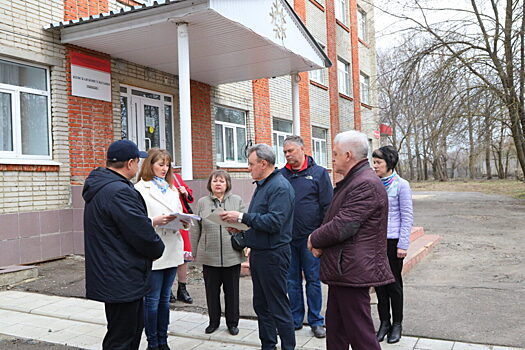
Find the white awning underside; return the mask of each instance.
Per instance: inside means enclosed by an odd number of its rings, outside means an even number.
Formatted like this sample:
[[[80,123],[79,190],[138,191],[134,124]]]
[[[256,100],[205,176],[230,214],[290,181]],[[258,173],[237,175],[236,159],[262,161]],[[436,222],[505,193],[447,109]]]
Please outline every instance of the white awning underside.
[[[118,13],[105,14],[76,21],[51,25],[48,29],[60,29],[62,43],[70,44],[108,54],[115,58],[125,60],[173,74],[178,75],[177,42],[177,22],[188,22],[189,40],[190,70],[191,79],[212,85],[292,74],[327,67],[332,64],[284,0],[228,0],[168,1],[157,1],[153,6],[139,7]]]

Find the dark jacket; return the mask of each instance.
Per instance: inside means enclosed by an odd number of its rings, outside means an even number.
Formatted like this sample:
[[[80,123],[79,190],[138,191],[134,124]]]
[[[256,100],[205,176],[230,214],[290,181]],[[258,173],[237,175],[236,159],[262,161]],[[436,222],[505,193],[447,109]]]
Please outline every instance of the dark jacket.
[[[293,232],[292,240],[297,240],[304,239],[312,232],[321,225],[325,214],[333,196],[333,187],[328,173],[326,169],[316,164],[312,157],[308,156],[306,169],[299,171],[295,171],[287,167],[281,168],[281,173],[291,184],[295,192]]]
[[[254,193],[247,213],[243,214],[242,222],[251,228],[245,232],[247,246],[256,250],[260,250],[273,249],[290,243],[292,235],[294,191],[290,184],[281,174],[279,170],[275,170],[266,178],[256,182],[257,187]]]
[[[335,285],[353,287],[365,287],[385,285],[394,282],[387,258],[387,241],[388,199],[384,187],[379,178],[371,168],[366,158],[352,168],[346,176],[335,187],[333,201],[327,212],[322,225],[311,234],[311,242],[313,247],[322,249],[320,278],[323,282],[329,285]]]
[[[164,250],[164,245],[156,233],[148,216],[143,198],[130,181],[114,171],[104,168],[97,168],[91,172],[85,182],[82,195],[85,201],[84,218],[85,261],[86,277],[86,298],[109,303],[121,303],[134,301],[143,297],[148,291],[147,280],[151,271],[152,260],[157,259],[161,256]]]

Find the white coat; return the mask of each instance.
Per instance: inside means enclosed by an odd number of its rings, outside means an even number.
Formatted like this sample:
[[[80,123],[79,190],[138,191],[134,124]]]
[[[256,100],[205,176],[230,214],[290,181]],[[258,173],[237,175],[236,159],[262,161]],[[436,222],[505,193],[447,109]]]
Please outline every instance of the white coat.
[[[183,213],[178,191],[169,188],[164,195],[153,181],[145,181],[141,180],[134,186],[141,194],[145,201],[147,207],[148,217],[151,219],[159,215],[173,213]],[[179,231],[176,231],[157,227],[155,230],[164,243],[165,247],[163,255],[157,260],[153,261],[152,269],[157,270],[175,267],[184,263],[183,241]]]

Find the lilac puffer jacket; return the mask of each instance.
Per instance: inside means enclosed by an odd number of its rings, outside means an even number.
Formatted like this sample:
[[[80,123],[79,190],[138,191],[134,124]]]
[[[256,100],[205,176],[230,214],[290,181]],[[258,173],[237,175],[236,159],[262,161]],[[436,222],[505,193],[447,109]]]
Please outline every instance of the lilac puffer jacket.
[[[413,221],[413,217],[412,194],[409,183],[403,178],[399,177],[399,182],[397,194],[393,196],[388,196],[389,204],[388,218],[387,235],[387,239],[399,239],[397,247],[401,249],[407,250],[409,245],[409,240]]]

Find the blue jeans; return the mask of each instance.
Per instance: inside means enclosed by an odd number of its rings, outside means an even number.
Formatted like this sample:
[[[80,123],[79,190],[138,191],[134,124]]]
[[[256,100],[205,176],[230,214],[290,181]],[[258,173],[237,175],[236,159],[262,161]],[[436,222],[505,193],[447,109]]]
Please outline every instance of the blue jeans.
[[[153,270],[150,275],[149,284],[150,290],[146,295],[144,299],[145,331],[149,347],[157,347],[160,345],[167,344],[167,334],[169,322],[169,301],[171,289],[176,275],[177,267],[158,270]]]
[[[306,292],[308,311],[307,317],[308,323],[311,327],[324,325],[324,318],[321,314],[322,302],[322,294],[321,285],[319,277],[320,271],[320,263],[319,258],[314,257],[312,253],[307,249],[307,237],[299,240],[295,240],[290,244],[291,250],[291,263],[288,272],[288,291],[294,323],[296,328],[303,324],[305,310],[303,292],[303,272],[306,282]]]

